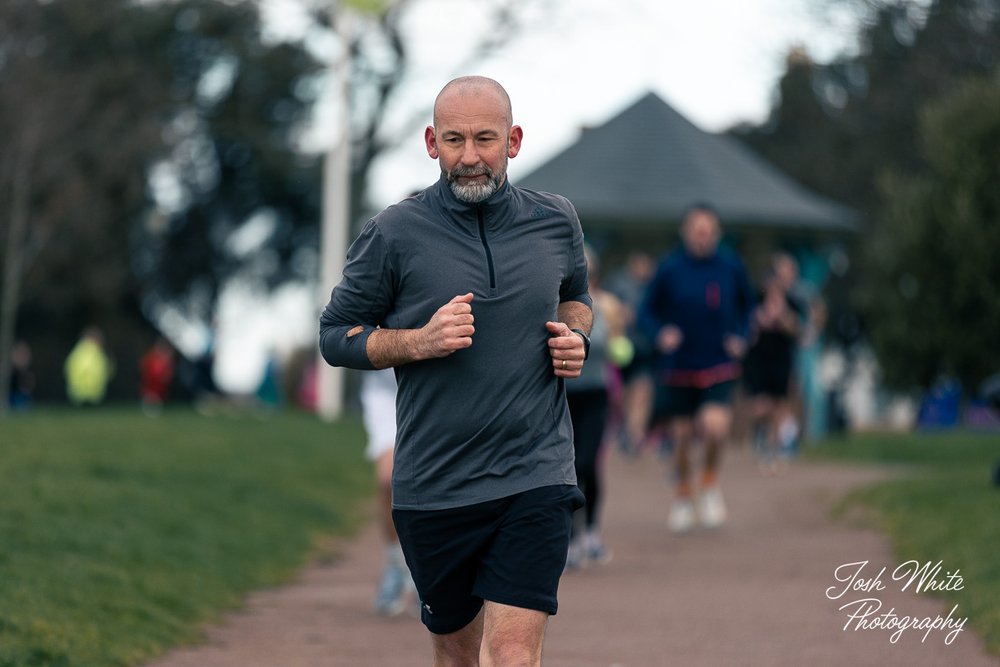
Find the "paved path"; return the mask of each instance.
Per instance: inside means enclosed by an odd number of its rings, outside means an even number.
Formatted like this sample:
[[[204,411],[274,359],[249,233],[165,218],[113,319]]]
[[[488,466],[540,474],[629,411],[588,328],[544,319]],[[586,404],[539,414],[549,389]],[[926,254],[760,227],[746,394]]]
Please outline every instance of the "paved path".
[[[662,463],[651,456],[631,461],[612,454],[607,468],[606,539],[616,554],[610,564],[567,574],[560,585],[560,613],[550,620],[544,656],[545,667],[774,666],[933,666],[1000,667],[1000,660],[986,655],[979,639],[968,627],[946,645],[947,631],[907,629],[895,644],[890,642],[891,631],[844,629],[848,616],[838,608],[849,601],[874,596],[900,617],[947,617],[952,605],[901,588],[890,576],[899,563],[889,552],[886,540],[875,532],[830,519],[829,508],[852,487],[878,478],[873,471],[799,462],[782,478],[761,478],[748,452],[733,451],[722,476],[732,520],[722,530],[677,537],[666,532],[664,507],[667,496]],[[410,616],[382,620],[369,610],[381,559],[378,537],[372,524],[344,548],[343,557],[309,567],[293,585],[251,595],[245,611],[230,616],[221,626],[208,629],[205,646],[178,650],[148,667],[399,667],[430,664],[429,641],[421,625]],[[853,592],[836,601],[825,597],[838,566],[867,560],[869,578],[888,567],[881,579],[886,589],[871,593]],[[945,569],[962,568],[962,563],[945,563]],[[954,618],[965,617],[960,606]]]

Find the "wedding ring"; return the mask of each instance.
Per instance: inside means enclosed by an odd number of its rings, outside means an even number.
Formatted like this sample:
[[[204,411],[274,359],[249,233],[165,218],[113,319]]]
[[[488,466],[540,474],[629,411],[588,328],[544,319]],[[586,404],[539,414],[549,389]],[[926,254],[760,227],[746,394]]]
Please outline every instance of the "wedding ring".
[[[566,369],[567,365],[567,363],[565,359],[563,359],[562,362],[562,369]]]

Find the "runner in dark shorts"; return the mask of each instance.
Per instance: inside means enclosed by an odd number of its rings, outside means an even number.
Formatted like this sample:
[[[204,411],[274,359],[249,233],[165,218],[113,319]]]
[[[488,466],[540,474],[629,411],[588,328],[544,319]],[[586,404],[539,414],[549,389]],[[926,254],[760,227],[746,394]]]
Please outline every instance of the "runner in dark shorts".
[[[755,308],[751,323],[751,344],[744,367],[744,384],[750,397],[755,448],[758,453],[761,470],[767,474],[780,472],[786,466],[792,450],[792,442],[797,434],[788,430],[796,428],[790,400],[792,377],[799,340],[806,314],[805,307],[788,292],[785,283],[773,269],[764,279],[764,291],[760,304]],[[786,255],[776,255],[773,262],[794,261]]]
[[[753,297],[741,259],[719,249],[721,230],[717,214],[709,205],[699,204],[688,208],[681,227],[683,246],[663,260],[648,287],[639,316],[657,350],[656,389],[651,428],[666,427],[672,447],[676,487],[668,518],[668,527],[679,534],[690,530],[699,522],[707,528],[720,527],[728,516],[718,480],[722,448],[729,435],[732,418],[730,397],[734,382],[740,375]],[[691,450],[697,441],[704,447],[704,464],[698,488],[692,481]]]
[[[538,488],[505,498],[447,510],[393,510],[393,516],[408,563],[422,600],[421,619],[434,634],[449,634],[467,626],[479,613],[485,599],[519,608],[532,609],[553,615],[557,612],[557,587],[566,562],[573,512],[583,505],[583,497],[577,486],[559,485]]]

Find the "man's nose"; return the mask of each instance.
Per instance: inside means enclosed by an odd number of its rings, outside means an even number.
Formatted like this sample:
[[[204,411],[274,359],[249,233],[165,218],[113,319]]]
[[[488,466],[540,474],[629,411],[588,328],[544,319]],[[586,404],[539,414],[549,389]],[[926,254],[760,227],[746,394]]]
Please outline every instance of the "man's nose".
[[[470,140],[465,142],[461,158],[462,164],[466,166],[474,166],[480,164],[480,158],[475,141]]]

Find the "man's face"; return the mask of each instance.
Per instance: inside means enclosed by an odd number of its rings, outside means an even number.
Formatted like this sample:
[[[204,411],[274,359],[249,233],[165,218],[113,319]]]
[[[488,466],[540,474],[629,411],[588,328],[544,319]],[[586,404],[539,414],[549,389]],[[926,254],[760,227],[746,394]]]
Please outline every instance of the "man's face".
[[[787,291],[793,288],[798,280],[798,268],[796,262],[792,258],[785,256],[779,256],[774,260],[773,269],[776,279],[782,288]]]
[[[708,211],[696,210],[689,214],[683,225],[682,234],[684,243],[689,253],[696,257],[709,257],[715,253],[721,234],[719,222],[715,215]]]
[[[505,181],[508,158],[517,156],[520,146],[521,128],[509,125],[509,118],[505,103],[496,92],[488,88],[448,91],[439,99],[435,113],[435,125],[425,130],[425,141],[428,154],[438,160],[442,172],[456,197],[462,201],[477,203],[489,198]]]

